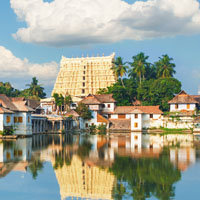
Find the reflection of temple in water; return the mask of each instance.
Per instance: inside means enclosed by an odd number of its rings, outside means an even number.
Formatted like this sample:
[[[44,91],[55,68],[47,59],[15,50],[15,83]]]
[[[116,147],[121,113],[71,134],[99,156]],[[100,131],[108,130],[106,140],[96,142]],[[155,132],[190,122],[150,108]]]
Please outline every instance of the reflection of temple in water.
[[[91,164],[92,163],[82,162],[81,160],[78,156],[74,155],[73,157],[70,165],[65,165],[61,168],[55,169],[56,176],[60,187],[60,191],[61,197],[63,200],[68,197],[90,198],[93,199],[112,199],[112,190],[114,185],[115,179],[114,175],[113,175],[106,169],[102,169],[98,167]]]

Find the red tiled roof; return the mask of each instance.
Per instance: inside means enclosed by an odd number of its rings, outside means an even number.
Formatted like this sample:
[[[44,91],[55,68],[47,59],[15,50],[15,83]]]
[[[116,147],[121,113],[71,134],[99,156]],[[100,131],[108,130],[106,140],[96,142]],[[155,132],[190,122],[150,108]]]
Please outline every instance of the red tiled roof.
[[[107,123],[108,125],[109,122],[110,121],[98,113],[97,114],[97,122]]]
[[[89,94],[88,96],[84,98],[81,102],[85,104],[95,104],[110,103],[114,103],[116,102],[114,98],[113,100],[112,94],[105,94],[97,95]]]
[[[159,106],[117,106],[115,109],[114,113],[118,114],[122,114],[133,113],[131,112],[136,113],[140,113],[155,114],[160,114],[164,113],[159,109]]]
[[[199,105],[200,103],[200,95],[190,95],[197,101],[198,101]]]
[[[96,95],[89,95],[82,100],[79,102],[89,105],[93,104],[91,105],[96,104],[101,104],[101,102],[97,99],[98,98],[94,96]]]
[[[23,112],[34,111],[34,110],[26,105],[25,97],[24,99],[23,97],[17,98],[10,98],[3,94],[0,94],[0,104],[2,104],[2,107],[11,111],[19,111]]]
[[[99,95],[95,95],[96,98],[102,103],[114,103],[117,101],[113,98],[113,94],[103,94]]]
[[[11,114],[15,112],[13,112],[3,107],[0,107],[0,114],[9,113]]]
[[[70,111],[66,114],[66,117],[71,117],[69,116],[78,117],[80,116],[76,111],[72,110]]]
[[[10,110],[14,111],[18,111],[18,110],[12,102],[10,98],[9,98],[5,95],[4,94],[0,94],[0,105],[1,103],[3,107]]]
[[[167,103],[172,104],[177,104],[177,103],[181,104],[190,103],[195,103],[193,104],[199,103],[193,96],[189,95],[184,91],[183,90],[171,100]]]

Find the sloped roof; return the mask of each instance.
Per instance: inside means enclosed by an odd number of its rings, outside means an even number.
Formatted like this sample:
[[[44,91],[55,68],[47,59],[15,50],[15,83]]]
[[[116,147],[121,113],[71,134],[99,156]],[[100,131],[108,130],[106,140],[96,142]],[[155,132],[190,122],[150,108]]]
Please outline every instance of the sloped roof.
[[[89,94],[88,96],[84,98],[81,102],[85,104],[95,104],[110,103],[115,103],[116,101],[112,96],[114,95],[110,94],[105,94],[97,95]]]
[[[107,123],[108,125],[109,122],[110,121],[98,113],[97,114],[97,122]]]
[[[3,94],[0,94],[0,104],[2,104],[2,108],[3,107],[8,110],[13,111],[18,111],[25,112],[34,111],[34,110],[26,105],[26,102],[24,97],[14,98],[10,98]]]
[[[28,112],[32,112],[35,110],[30,107],[26,105],[26,101],[14,101],[13,103],[17,109],[17,111]]]
[[[200,95],[190,95],[197,101],[198,101],[199,105],[200,103]]]
[[[9,113],[11,114],[15,112],[13,112],[3,107],[0,107],[0,114]]]
[[[91,104],[96,104],[94,105],[99,104],[101,104],[100,100],[94,95],[90,95],[92,94],[89,95],[82,100],[81,103],[88,104],[88,105]]]
[[[194,104],[199,103],[193,96],[189,95],[183,90],[171,100],[167,103],[172,104],[179,104],[177,103],[181,104],[194,103],[196,103]]]
[[[5,95],[4,94],[0,94],[0,105],[1,103],[3,107],[10,110],[14,111],[18,111],[18,110],[12,102],[12,100]]]
[[[75,117],[79,117],[80,116],[76,111],[72,110],[66,114],[66,117],[72,116]]]
[[[102,94],[98,95],[95,95],[96,98],[102,103],[114,103],[117,101],[113,98],[113,94]]]
[[[159,106],[117,106],[115,109],[114,113],[119,114],[135,113],[139,113],[154,114],[160,114],[164,113],[159,109]]]

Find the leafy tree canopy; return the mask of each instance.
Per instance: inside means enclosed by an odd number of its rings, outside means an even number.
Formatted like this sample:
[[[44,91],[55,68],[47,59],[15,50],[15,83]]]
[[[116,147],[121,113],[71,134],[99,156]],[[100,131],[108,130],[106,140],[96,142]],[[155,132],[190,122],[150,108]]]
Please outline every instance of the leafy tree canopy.
[[[117,102],[117,105],[121,106],[124,105],[128,106],[133,104],[133,102],[137,99],[141,101],[142,105],[160,105],[160,108],[164,111],[169,110],[168,101],[173,98],[174,94],[179,93],[181,89],[181,82],[172,76],[175,74],[175,64],[171,62],[174,60],[167,55],[159,56],[159,60],[153,64],[147,61],[149,57],[142,52],[132,57],[133,61],[132,62],[128,62],[130,66],[128,72],[127,77],[123,79],[121,75],[118,73],[119,78],[117,82],[111,86],[103,89],[99,90],[98,94],[108,94],[112,93]],[[120,65],[115,64],[114,68],[114,72],[116,75],[116,70],[120,66],[124,65],[124,63],[121,58],[122,57],[117,57],[116,62],[122,64]]]
[[[92,114],[88,107],[83,103],[79,103],[77,109],[76,107],[76,111],[80,116],[81,117],[86,120],[88,120],[92,119]]]

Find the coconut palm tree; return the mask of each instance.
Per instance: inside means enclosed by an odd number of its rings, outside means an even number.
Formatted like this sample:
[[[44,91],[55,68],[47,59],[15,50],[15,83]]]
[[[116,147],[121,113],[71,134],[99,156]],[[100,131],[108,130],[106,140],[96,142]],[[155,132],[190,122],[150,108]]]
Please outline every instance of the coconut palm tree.
[[[27,84],[25,85],[29,87],[28,91],[29,90],[31,96],[35,96],[41,98],[43,98],[47,95],[43,92],[44,90],[44,89],[41,84],[40,86],[38,83],[38,81],[36,77],[33,77],[32,80],[31,84]]]
[[[170,58],[167,54],[165,55],[161,55],[163,56],[158,58],[160,59],[159,61],[155,63],[157,70],[157,77],[168,78],[173,77],[173,75],[177,72],[173,69],[175,68],[175,64],[170,62],[174,59],[172,58]]]
[[[66,97],[65,95],[64,102],[65,108],[67,105],[67,111],[71,110],[70,109],[70,104],[72,103],[72,99],[71,95],[67,95]]]
[[[141,85],[142,80],[143,80],[146,78],[144,77],[145,75],[145,71],[146,67],[150,65],[151,64],[146,61],[149,57],[150,56],[145,56],[143,52],[142,52],[138,54],[137,55],[132,57],[133,61],[133,62],[129,64],[133,67],[129,72],[131,76],[131,74],[136,74],[136,75],[139,79]]]
[[[123,82],[123,78],[122,78],[126,73],[128,66],[124,65],[127,64],[123,62],[123,58],[119,57],[117,57],[113,62],[114,66],[112,68],[117,79],[119,78],[117,77],[120,77],[121,81],[122,84],[125,89],[125,87]]]

